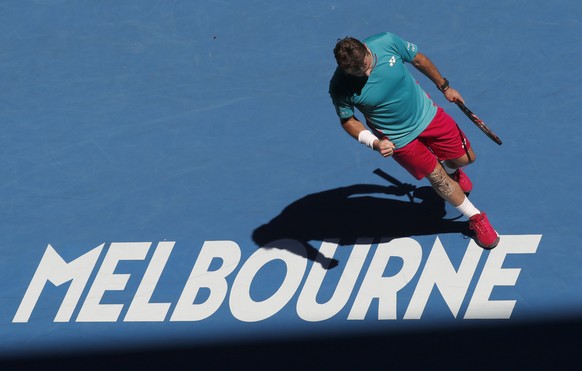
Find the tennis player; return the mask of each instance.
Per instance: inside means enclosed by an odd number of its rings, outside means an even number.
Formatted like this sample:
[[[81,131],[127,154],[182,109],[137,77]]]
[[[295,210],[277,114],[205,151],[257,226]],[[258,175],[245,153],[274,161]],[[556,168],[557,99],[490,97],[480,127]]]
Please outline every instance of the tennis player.
[[[436,105],[411,74],[405,63],[411,64],[431,80],[450,102],[464,101],[459,92],[452,88],[429,58],[419,52],[417,46],[392,33],[385,32],[367,38],[362,41],[349,36],[338,41],[334,49],[335,58],[338,66],[330,82],[329,92],[343,128],[352,137],[385,157],[392,157],[413,176],[419,180],[426,178],[438,194],[467,217],[470,229],[474,232],[474,241],[485,250],[497,247],[500,237],[491,225],[486,214],[475,207],[467,196],[472,189],[472,182],[461,168],[475,161],[475,154],[468,139],[452,118],[440,107]],[[355,116],[355,108],[364,116],[367,127]]]

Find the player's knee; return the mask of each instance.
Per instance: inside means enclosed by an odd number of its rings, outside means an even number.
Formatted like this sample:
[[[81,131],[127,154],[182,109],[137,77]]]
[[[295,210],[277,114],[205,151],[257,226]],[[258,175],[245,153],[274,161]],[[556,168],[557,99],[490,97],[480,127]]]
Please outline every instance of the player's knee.
[[[452,167],[462,167],[471,164],[476,161],[476,156],[474,152],[470,149],[466,154],[458,158],[449,160],[447,160],[451,163]]]
[[[476,158],[476,154],[474,153],[472,149],[470,149],[467,153],[467,164],[471,164],[471,163],[475,162]]]
[[[475,162],[476,158],[476,154],[474,152],[472,148],[469,148],[469,149],[464,157],[466,158],[467,164],[471,164],[471,163]]]

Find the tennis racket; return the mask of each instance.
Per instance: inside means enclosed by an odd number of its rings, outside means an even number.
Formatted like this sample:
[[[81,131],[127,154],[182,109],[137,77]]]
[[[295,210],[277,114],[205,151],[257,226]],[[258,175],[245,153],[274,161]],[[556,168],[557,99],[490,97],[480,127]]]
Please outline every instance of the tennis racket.
[[[500,146],[502,143],[501,139],[476,115],[470,110],[460,101],[454,101],[457,105],[473,123],[491,139]]]

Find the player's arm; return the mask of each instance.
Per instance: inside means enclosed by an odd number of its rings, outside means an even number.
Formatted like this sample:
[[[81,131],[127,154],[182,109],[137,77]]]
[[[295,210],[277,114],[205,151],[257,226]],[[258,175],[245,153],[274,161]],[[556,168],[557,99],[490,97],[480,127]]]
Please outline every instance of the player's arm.
[[[350,136],[369,147],[379,152],[382,156],[387,157],[391,156],[395,148],[394,144],[384,137],[381,141],[357,119],[353,116],[345,119],[340,119],[343,128]]]
[[[426,56],[422,53],[418,52],[412,61],[413,66],[430,79],[444,95],[447,100],[451,102],[458,101],[464,102],[463,98],[458,91],[453,88],[449,86],[448,80],[445,79],[431,60]]]

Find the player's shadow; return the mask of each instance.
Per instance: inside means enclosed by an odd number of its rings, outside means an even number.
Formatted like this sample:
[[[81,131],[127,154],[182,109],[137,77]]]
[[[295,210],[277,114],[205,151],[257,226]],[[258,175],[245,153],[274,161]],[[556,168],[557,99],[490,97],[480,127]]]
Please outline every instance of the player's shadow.
[[[402,184],[395,180],[398,185],[389,186],[368,184],[358,184],[324,191],[308,195],[291,203],[282,212],[267,223],[253,230],[252,239],[260,247],[274,247],[286,249],[319,263],[326,268],[333,268],[339,263],[334,259],[330,259],[322,255],[319,250],[311,245],[309,241],[333,241],[341,245],[354,245],[358,240],[383,241],[395,238],[446,233],[459,233],[467,236],[471,235],[467,222],[446,218],[445,202],[431,187],[427,186],[417,188],[411,185]],[[408,195],[409,199],[404,200],[386,197],[387,195],[402,196]],[[301,242],[306,249],[298,249],[296,243],[289,243],[289,240]],[[276,244],[270,244],[275,241],[284,241]],[[393,178],[384,173],[385,177]]]

